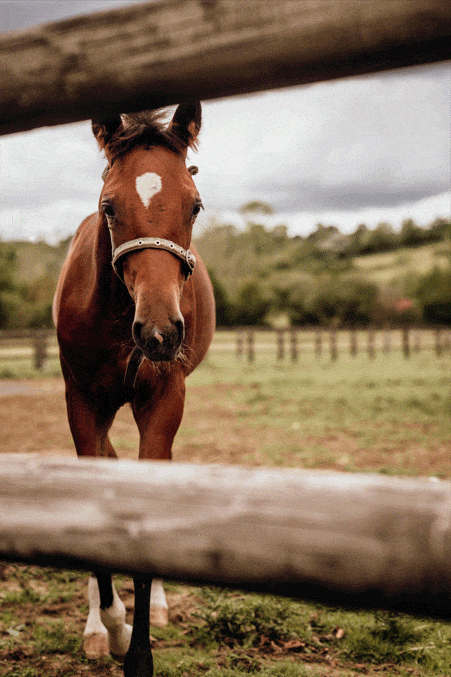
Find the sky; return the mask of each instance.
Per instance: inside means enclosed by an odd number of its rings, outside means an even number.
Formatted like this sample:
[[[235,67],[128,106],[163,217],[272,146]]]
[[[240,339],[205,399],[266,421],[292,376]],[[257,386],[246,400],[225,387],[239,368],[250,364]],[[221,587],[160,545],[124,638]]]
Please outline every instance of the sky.
[[[381,220],[398,228],[406,217],[426,226],[437,217],[450,216],[451,194],[451,86],[450,63],[439,64],[205,102],[199,152],[190,156],[189,163],[200,167],[195,180],[205,207],[198,228],[206,227],[212,220],[243,225],[238,209],[253,199],[271,204],[275,212],[268,225],[287,224],[290,234],[307,235],[320,223],[338,226],[342,232],[352,232],[360,222],[374,228]],[[102,184],[101,173],[105,165],[87,121],[0,137],[0,238],[57,241],[74,233],[81,220],[96,209]],[[11,30],[125,4],[123,0],[0,0],[0,32]]]

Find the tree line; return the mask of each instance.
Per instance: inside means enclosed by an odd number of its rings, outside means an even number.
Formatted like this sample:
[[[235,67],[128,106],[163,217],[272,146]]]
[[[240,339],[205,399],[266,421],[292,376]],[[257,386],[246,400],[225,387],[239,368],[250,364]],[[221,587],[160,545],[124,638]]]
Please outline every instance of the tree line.
[[[312,325],[333,326],[399,325],[416,323],[451,325],[451,219],[435,219],[428,227],[421,227],[411,220],[405,220],[397,232],[389,223],[380,223],[373,230],[361,223],[351,234],[343,234],[337,227],[320,224],[307,236],[290,236],[285,225],[268,226],[264,221],[272,208],[256,201],[243,207],[244,228],[212,221],[194,241],[209,270],[215,292],[218,326],[273,326],[278,327]],[[0,328],[44,328],[52,326],[51,307],[58,274],[70,242],[69,238],[54,246],[41,242],[0,242]],[[428,252],[430,264],[422,269],[402,265],[409,252]]]
[[[410,219],[404,221],[400,230],[396,231],[385,222],[372,229],[361,223],[352,234],[342,234],[337,227],[318,224],[315,231],[305,237],[289,235],[285,225],[269,228],[262,223],[260,204],[255,202],[257,209],[246,210],[246,227],[242,231],[230,225],[213,224],[196,240],[196,244],[209,270],[215,291],[218,326],[272,325],[277,326],[301,326],[305,325],[350,326],[420,324],[451,324],[451,220],[437,219],[423,229]],[[423,251],[420,247],[428,249],[431,262],[430,267],[422,272],[402,267],[402,260],[413,250]],[[356,263],[371,258],[371,271],[385,267],[384,276],[372,275],[370,269]]]

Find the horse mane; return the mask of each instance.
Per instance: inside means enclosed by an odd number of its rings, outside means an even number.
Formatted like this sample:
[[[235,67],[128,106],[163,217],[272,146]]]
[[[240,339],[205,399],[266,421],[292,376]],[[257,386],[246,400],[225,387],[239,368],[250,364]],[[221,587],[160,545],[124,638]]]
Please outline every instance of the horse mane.
[[[110,164],[137,146],[148,148],[156,146],[163,146],[181,156],[186,149],[183,140],[178,136],[167,126],[166,111],[149,110],[133,113],[121,114],[121,123],[113,131],[108,123],[93,123],[93,131],[98,141],[107,148]]]

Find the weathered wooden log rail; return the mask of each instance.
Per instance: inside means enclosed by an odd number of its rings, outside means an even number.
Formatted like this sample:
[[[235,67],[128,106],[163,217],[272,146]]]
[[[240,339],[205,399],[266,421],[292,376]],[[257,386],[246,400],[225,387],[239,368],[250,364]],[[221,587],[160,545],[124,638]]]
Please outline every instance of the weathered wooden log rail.
[[[201,100],[439,61],[451,58],[451,3],[447,0],[266,0],[162,0],[78,17],[3,35],[0,40],[0,135],[42,126],[66,123],[115,113],[159,107],[197,98]]]
[[[266,591],[303,599],[311,598],[335,605],[392,609],[451,619],[451,510],[450,483],[425,479],[397,479],[371,475],[278,470],[152,462],[48,458],[19,455],[2,455],[0,469],[0,559],[86,569],[104,566],[121,572],[156,575],[185,582],[214,584]]]

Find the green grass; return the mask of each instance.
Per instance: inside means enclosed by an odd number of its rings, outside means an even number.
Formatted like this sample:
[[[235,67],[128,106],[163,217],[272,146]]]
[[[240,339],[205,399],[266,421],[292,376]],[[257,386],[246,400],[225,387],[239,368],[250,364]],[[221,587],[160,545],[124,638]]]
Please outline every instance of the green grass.
[[[279,363],[258,352],[255,362],[250,364],[225,353],[212,351],[203,365],[191,375],[188,381],[188,407],[192,398],[199,398],[198,408],[204,407],[206,429],[210,418],[214,419],[218,438],[229,433],[243,439],[253,434],[253,450],[240,460],[251,463],[345,470],[376,471],[401,475],[434,474],[440,477],[450,477],[451,356],[447,353],[438,359],[433,352],[421,352],[405,359],[400,351],[370,360],[363,354],[354,357],[344,354],[335,363],[325,357],[317,360],[304,354],[294,365],[287,359]],[[200,450],[206,437],[190,428],[189,413],[176,439],[181,444],[197,439]],[[213,438],[214,430],[209,430],[209,437]]]
[[[427,273],[436,266],[444,267],[449,266],[450,249],[449,242],[430,243],[419,247],[403,248],[388,252],[355,257],[353,261],[355,268],[365,274],[366,279],[379,283],[387,283],[393,281],[400,280],[409,276]]]

